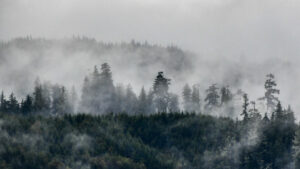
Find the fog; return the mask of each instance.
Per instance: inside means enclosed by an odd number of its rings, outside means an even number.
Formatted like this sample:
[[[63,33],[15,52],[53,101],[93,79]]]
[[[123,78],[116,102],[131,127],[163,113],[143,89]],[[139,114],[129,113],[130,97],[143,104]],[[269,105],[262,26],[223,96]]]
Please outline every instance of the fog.
[[[70,38],[74,35],[82,35],[93,38],[99,41],[115,43],[128,42],[132,40],[165,46],[177,45],[187,53],[193,53],[186,57],[186,62],[191,64],[182,68],[179,78],[177,75],[176,66],[167,68],[160,61],[165,57],[165,64],[173,60],[163,53],[155,63],[147,63],[145,58],[140,58],[138,53],[129,53],[127,57],[122,57],[122,51],[112,52],[96,59],[90,52],[80,51],[72,53],[72,57],[66,56],[58,46],[42,51],[43,59],[38,61],[39,53],[34,56],[30,52],[14,48],[6,61],[2,61],[0,87],[9,90],[18,90],[21,96],[23,90],[27,91],[29,85],[33,85],[33,79],[39,76],[44,80],[65,84],[69,87],[74,84],[80,91],[84,75],[88,74],[93,67],[107,61],[111,64],[115,83],[130,83],[137,92],[144,85],[149,88],[157,72],[163,70],[168,77],[173,79],[171,90],[180,95],[184,83],[199,84],[203,90],[213,83],[241,88],[249,94],[250,100],[254,100],[263,95],[263,84],[267,73],[274,73],[281,91],[280,98],[285,106],[290,103],[299,119],[300,104],[298,102],[300,93],[298,89],[300,71],[297,64],[299,62],[300,28],[299,10],[300,2],[295,0],[175,0],[116,0],[104,1],[88,0],[84,1],[76,0],[54,0],[50,1],[42,0],[0,0],[0,39],[5,42],[15,38],[30,35],[34,38],[61,39]],[[146,61],[146,69],[137,64]],[[135,56],[129,60],[129,55]],[[26,77],[25,71],[30,77]]]

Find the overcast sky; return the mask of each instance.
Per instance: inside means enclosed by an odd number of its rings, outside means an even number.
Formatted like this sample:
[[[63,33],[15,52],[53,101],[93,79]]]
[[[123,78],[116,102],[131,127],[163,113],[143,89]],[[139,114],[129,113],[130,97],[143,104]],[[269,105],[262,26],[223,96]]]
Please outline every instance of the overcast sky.
[[[75,35],[84,35],[105,41],[129,41],[133,39],[166,45],[173,44],[205,55],[207,54],[225,57],[242,56],[247,54],[252,57],[281,57],[294,56],[299,53],[300,31],[300,1],[294,0],[0,0],[0,39],[7,40],[19,36],[31,35],[35,37],[60,38]]]

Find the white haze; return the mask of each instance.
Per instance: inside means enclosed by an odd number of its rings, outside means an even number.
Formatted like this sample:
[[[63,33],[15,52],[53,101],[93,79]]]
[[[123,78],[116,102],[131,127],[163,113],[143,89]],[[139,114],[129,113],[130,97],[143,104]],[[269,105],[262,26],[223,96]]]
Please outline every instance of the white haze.
[[[43,0],[0,0],[0,39],[6,41],[16,37],[30,35],[37,37],[53,38],[60,39],[74,35],[85,35],[106,42],[127,42],[133,39],[142,42],[146,40],[152,44],[160,44],[164,46],[174,44],[184,49],[195,52],[197,56],[193,63],[193,73],[186,73],[186,79],[178,81],[172,75],[173,83],[172,90],[179,94],[184,82],[199,83],[204,90],[210,83],[229,84],[241,88],[249,94],[251,101],[263,95],[263,86],[265,75],[271,72],[275,74],[281,92],[280,97],[285,105],[291,104],[299,119],[300,105],[298,101],[300,96],[299,88],[300,84],[299,78],[300,74],[299,62],[300,44],[300,1],[294,0],[97,0],[53,0],[49,1]],[[25,69],[32,75],[39,75],[44,80],[49,80],[55,83],[62,83],[68,85],[75,84],[79,91],[83,77],[92,66],[108,60],[85,60],[86,53],[79,53],[69,59],[57,50],[52,50],[47,55],[52,57],[45,60],[36,68],[26,67],[27,62],[31,62],[22,51],[18,51],[13,60],[1,67],[0,80],[1,88],[13,88],[19,80],[25,83],[33,83],[31,79],[23,76],[15,77],[10,75]],[[154,65],[153,72],[149,72],[149,77],[139,78],[136,73],[137,69],[142,72],[141,68],[120,66],[119,56],[110,57],[115,82],[130,83],[138,91],[142,85],[150,86],[156,72],[163,69],[163,65]],[[167,76],[172,72],[164,72]]]

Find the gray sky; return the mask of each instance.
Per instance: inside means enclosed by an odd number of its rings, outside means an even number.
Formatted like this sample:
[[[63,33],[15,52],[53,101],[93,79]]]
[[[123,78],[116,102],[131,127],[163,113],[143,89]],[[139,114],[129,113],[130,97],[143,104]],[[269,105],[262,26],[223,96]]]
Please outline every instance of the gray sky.
[[[298,54],[300,37],[300,2],[296,0],[49,0],[0,0],[0,39],[7,40],[18,36],[31,35],[34,37],[46,37],[54,38],[69,37],[75,34],[90,36],[102,41],[127,41],[134,39],[141,41],[147,40],[153,43],[164,44],[175,44],[181,47],[198,52],[205,55],[225,56],[232,57],[246,54],[252,57],[281,57],[294,56]]]

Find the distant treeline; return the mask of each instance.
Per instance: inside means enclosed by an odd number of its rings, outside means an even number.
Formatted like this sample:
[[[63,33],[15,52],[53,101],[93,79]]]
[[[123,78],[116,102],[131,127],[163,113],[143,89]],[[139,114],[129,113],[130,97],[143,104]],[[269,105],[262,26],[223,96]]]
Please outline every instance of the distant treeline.
[[[152,86],[147,92],[143,86],[138,96],[136,95],[130,85],[125,86],[121,84],[114,86],[111,69],[108,63],[101,64],[100,70],[95,66],[93,72],[84,78],[80,99],[78,99],[77,93],[74,87],[69,91],[63,85],[52,85],[49,83],[41,83],[39,79],[35,80],[34,92],[28,95],[19,102],[12,92],[7,99],[2,91],[0,98],[0,111],[7,113],[19,113],[24,114],[35,113],[49,115],[73,114],[77,112],[81,112],[94,114],[121,113],[127,113],[131,115],[143,114],[147,115],[160,112],[178,112],[182,111],[187,112],[203,113],[208,114],[213,111],[217,111],[221,109],[228,114],[233,112],[236,106],[236,100],[240,100],[239,104],[244,100],[248,102],[248,97],[246,93],[240,90],[232,92],[229,86],[224,86],[218,89],[217,84],[212,84],[205,92],[205,98],[201,99],[200,96],[199,86],[186,84],[182,91],[182,107],[179,101],[179,96],[169,91],[169,87],[172,80],[166,77],[163,72],[159,72],[155,78]],[[276,87],[277,85],[273,74],[268,74],[265,83],[265,92],[264,96],[258,99],[265,102],[267,108],[266,112],[271,115],[279,101],[278,97],[279,91]],[[247,109],[251,112],[261,114],[257,108],[255,101],[251,101],[250,104],[244,105],[243,109]],[[243,112],[242,115],[249,116]],[[240,107],[243,105],[238,105]]]

